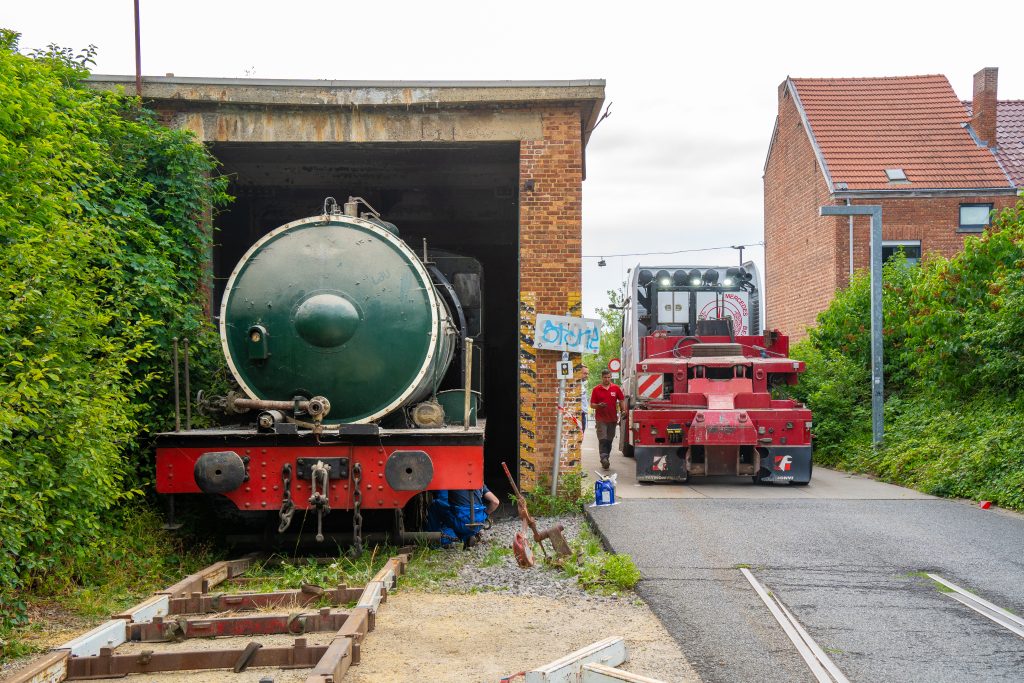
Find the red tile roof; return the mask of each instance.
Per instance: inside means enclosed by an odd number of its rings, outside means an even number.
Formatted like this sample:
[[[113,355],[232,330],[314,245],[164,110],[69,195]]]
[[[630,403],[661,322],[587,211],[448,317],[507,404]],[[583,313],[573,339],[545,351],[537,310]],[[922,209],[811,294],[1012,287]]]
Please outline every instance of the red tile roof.
[[[1005,100],[997,102],[997,111],[996,156],[1014,184],[1019,188],[1024,188],[1024,100]],[[968,117],[971,113],[971,101],[965,101]]]
[[[831,79],[790,79],[808,121],[812,138],[819,147],[833,184],[846,182],[849,190],[914,189],[1008,188],[1011,183],[989,150],[976,144],[963,126],[968,119],[965,108],[943,75],[904,77]],[[885,169],[902,168],[910,182],[892,183],[887,180]]]

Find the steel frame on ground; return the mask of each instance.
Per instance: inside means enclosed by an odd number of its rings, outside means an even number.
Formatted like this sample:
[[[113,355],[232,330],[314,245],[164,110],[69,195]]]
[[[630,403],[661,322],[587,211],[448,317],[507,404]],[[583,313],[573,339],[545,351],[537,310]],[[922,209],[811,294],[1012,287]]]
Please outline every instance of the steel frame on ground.
[[[375,628],[375,614],[409,563],[412,548],[403,548],[362,588],[304,586],[300,589],[272,592],[212,593],[213,588],[226,582],[246,583],[237,578],[259,559],[253,555],[236,560],[218,562],[157,593],[91,631],[67,643],[15,673],[10,683],[58,683],[62,681],[121,677],[127,674],[206,669],[230,669],[237,673],[251,667],[312,668],[306,683],[338,683],[351,665],[358,664],[363,637]],[[243,647],[206,650],[146,651],[136,654],[116,654],[116,647],[126,642],[170,642],[194,637],[296,634],[336,631],[329,645],[311,645],[301,636],[289,647],[264,647],[256,640]],[[298,613],[210,617],[204,616],[216,612],[239,612],[278,607],[299,608],[326,598],[334,608],[355,601],[355,607],[347,610],[324,608]]]

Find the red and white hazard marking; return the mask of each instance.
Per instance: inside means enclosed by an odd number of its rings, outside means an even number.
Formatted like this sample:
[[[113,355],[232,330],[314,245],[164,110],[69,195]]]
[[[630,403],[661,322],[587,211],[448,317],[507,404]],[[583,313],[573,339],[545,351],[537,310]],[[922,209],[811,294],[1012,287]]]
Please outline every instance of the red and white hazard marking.
[[[639,374],[637,384],[637,393],[640,398],[648,398],[659,399],[663,397],[664,389],[664,376],[660,373],[651,373],[649,374]]]

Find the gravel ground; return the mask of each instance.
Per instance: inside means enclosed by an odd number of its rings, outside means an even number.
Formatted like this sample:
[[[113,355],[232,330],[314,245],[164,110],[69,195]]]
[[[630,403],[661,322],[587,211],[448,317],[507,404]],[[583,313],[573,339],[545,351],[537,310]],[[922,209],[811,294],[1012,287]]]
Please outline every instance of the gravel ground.
[[[438,587],[444,591],[465,592],[477,590],[487,590],[521,596],[560,598],[576,598],[599,603],[631,598],[597,595],[585,591],[578,586],[576,579],[543,564],[543,555],[540,550],[535,548],[536,566],[530,570],[524,570],[518,566],[511,555],[504,556],[500,564],[485,566],[480,565],[495,546],[509,547],[516,532],[521,529],[521,522],[517,519],[496,520],[491,529],[483,533],[483,541],[475,547],[462,551],[460,546],[448,551],[463,555],[457,560],[465,562],[459,571],[457,578],[441,582]],[[560,523],[563,527],[563,535],[571,544],[579,535],[586,522],[582,516],[565,516],[561,517],[536,518],[539,529],[546,529]]]

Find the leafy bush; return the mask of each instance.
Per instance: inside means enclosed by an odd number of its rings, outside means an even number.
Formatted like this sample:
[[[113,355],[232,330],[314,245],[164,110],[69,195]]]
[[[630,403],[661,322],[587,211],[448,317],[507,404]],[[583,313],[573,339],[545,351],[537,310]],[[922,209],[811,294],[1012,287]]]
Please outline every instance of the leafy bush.
[[[81,85],[94,52],[90,49],[77,56],[54,46],[27,56],[19,53],[16,33],[0,29],[0,207],[0,331],[0,531],[0,620],[16,618],[19,608],[12,591],[50,580],[46,573],[60,563],[68,580],[88,580],[89,562],[67,561],[104,552],[105,539],[120,520],[114,508],[140,495],[136,454],[149,451],[141,436],[169,425],[162,357],[172,336],[190,336],[197,347],[196,373],[201,377],[219,373],[219,353],[203,354],[217,345],[204,315],[202,289],[211,241],[206,212],[226,200],[224,179],[214,177],[215,162],[189,132],[166,130],[132,98],[89,90]]]
[[[872,449],[870,434],[870,348],[868,276],[860,273],[819,318],[808,339],[793,346],[793,355],[807,362],[808,372],[791,394],[807,402],[814,412],[816,456],[825,464],[866,472],[937,495],[988,499],[1003,507],[1024,510],[1024,428],[1020,420],[1024,401],[1024,202],[1004,211],[981,237],[967,237],[964,251],[950,260],[933,254],[916,269],[897,263],[886,264],[884,275],[884,344],[886,381],[885,442],[880,449]]]

